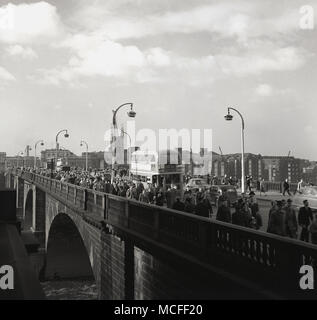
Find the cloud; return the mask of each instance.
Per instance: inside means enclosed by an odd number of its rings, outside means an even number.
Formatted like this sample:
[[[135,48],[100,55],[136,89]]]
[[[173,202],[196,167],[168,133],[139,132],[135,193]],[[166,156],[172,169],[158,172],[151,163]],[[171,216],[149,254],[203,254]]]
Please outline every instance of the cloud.
[[[291,47],[278,48],[270,46],[270,48],[261,45],[249,49],[245,54],[237,55],[221,55],[216,57],[218,63],[225,74],[234,74],[239,76],[260,74],[267,71],[290,71],[295,70],[304,65],[308,54],[305,50],[299,48]]]
[[[215,65],[214,58],[210,56],[199,58],[194,58],[181,56],[158,47],[142,50],[136,46],[126,46],[114,41],[105,39],[96,34],[77,34],[60,43],[60,48],[69,48],[71,55],[67,64],[51,69],[41,69],[29,78],[39,83],[55,85],[61,85],[66,82],[72,85],[80,78],[85,77],[95,77],[118,78],[124,82],[162,82],[185,81],[189,84],[198,84],[212,79],[210,72]]]
[[[26,4],[20,4],[16,5],[11,3],[5,6],[0,7],[0,16],[8,16],[8,26],[0,28],[0,41],[7,43],[29,43],[35,41],[43,41],[47,42],[51,39],[58,36],[61,32],[62,26],[56,7],[46,2],[41,1],[41,2]]]
[[[51,84],[58,85],[68,81],[72,86],[79,77],[113,77],[122,79],[127,82],[131,81],[143,83],[148,82],[184,82],[195,86],[210,83],[216,79],[230,77],[241,77],[257,75],[267,72],[282,71],[293,71],[304,65],[308,54],[302,49],[291,47],[280,48],[270,43],[264,43],[260,42],[243,51],[234,51],[229,54],[220,54],[195,57],[182,56],[158,47],[142,50],[136,46],[126,46],[114,41],[101,38],[98,34],[77,34],[60,43],[61,47],[70,49],[71,54],[68,64],[51,69],[41,69],[35,77],[40,82]],[[260,88],[258,93],[263,95],[264,89]]]
[[[171,59],[168,53],[166,52],[161,48],[153,48],[149,50],[147,54],[147,59],[150,65],[151,64],[159,67],[166,66],[170,66],[171,64]]]
[[[79,34],[64,42],[64,45],[72,50],[76,55],[69,60],[69,65],[73,72],[83,75],[89,76],[96,75],[112,76],[115,75],[123,75],[130,69],[134,67],[142,67],[145,63],[145,55],[135,46],[124,46],[119,43],[108,40],[104,40],[94,35],[89,36]]]
[[[91,20],[86,18],[80,20],[90,27],[98,28],[99,32],[110,39],[115,40],[130,38],[139,38],[168,33],[178,33],[187,34],[199,32],[206,32],[210,33],[215,32],[229,36],[239,35],[244,33],[249,24],[249,16],[241,11],[241,6],[233,4],[225,4],[217,5],[199,6],[186,11],[170,12],[166,12],[162,14],[155,14],[143,16],[142,18],[137,15],[131,15],[127,16],[121,15],[116,15],[108,11],[105,11],[97,26],[95,19]],[[245,7],[250,7],[249,5],[245,4]]]
[[[270,85],[266,84],[261,84],[257,86],[255,90],[258,95],[263,96],[271,96],[273,93],[273,89]]]
[[[0,66],[0,80],[8,81],[12,81],[16,80],[14,76],[8,71],[4,68]]]
[[[229,38],[235,37],[241,41],[245,41],[249,38],[254,38],[262,36],[277,36],[280,34],[292,34],[294,30],[298,30],[299,13],[296,5],[289,9],[282,8],[282,15],[278,7],[275,13],[269,2],[261,4],[260,9],[258,1],[252,2],[241,0],[237,0],[233,2],[223,1],[220,3],[204,4],[199,1],[193,2],[189,5],[158,5],[150,1],[134,3],[127,1],[117,1],[113,3],[97,1],[94,6],[86,5],[77,13],[73,19],[75,23],[80,25],[89,30],[97,30],[109,39],[116,40],[131,38],[141,38],[151,36],[166,34],[190,34],[202,32],[219,35],[222,37]],[[277,7],[279,6],[272,2]]]
[[[38,58],[38,56],[37,54],[32,48],[28,47],[24,47],[20,45],[14,45],[7,47],[5,50],[8,55],[13,56],[18,56],[23,58],[24,59],[30,59],[30,60]]]
[[[275,28],[286,31],[292,28],[293,24],[289,22],[293,16],[293,11],[285,12],[284,17],[287,21],[281,24],[276,24],[280,19],[277,14],[264,15],[260,16],[258,5],[239,0],[237,2],[195,6],[189,10],[163,12],[142,16],[142,20],[135,11],[127,19],[124,13],[115,15],[111,10],[121,8],[122,3],[118,7],[114,1],[100,7],[104,10],[99,10],[100,2],[93,6],[94,23],[88,28],[70,32],[61,40],[54,43],[54,48],[68,53],[68,62],[50,69],[42,68],[28,78],[40,83],[60,85],[66,82],[73,86],[83,77],[114,77],[124,81],[147,82],[164,82],[183,81],[190,85],[197,85],[209,83],[215,79],[235,76],[240,77],[258,75],[267,72],[296,70],[305,64],[308,55],[305,50],[289,45],[284,45],[267,37],[254,39],[249,42],[245,40],[250,36],[259,37],[266,34]],[[219,45],[208,54],[197,56],[193,55],[187,56],[188,48],[184,43],[184,53],[177,53],[159,46],[149,47],[142,45],[142,39],[135,43],[128,44],[122,39],[129,38],[138,38],[166,33],[188,33],[203,32],[214,33],[223,37],[236,37],[236,41],[232,41]],[[268,27],[268,31],[261,27],[261,22]],[[91,11],[87,7],[87,16],[91,16]],[[49,10],[56,14],[56,8]],[[81,22],[80,15],[74,15]]]

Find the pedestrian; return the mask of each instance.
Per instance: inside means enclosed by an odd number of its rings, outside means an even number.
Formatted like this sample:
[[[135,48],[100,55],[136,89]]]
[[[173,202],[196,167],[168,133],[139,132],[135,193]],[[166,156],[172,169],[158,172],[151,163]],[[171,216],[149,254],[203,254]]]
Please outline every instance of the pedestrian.
[[[246,223],[247,223],[247,227],[251,227],[252,217],[251,209],[250,209],[247,199],[244,199],[243,202],[242,209],[241,209],[245,217]]]
[[[309,207],[309,203],[308,200],[304,200],[303,202],[304,206],[300,208],[298,216],[298,222],[302,229],[301,231],[300,240],[304,241],[309,242],[309,232],[308,230],[309,226],[313,220],[312,211],[313,210]]]
[[[277,202],[275,201],[271,201],[271,208],[269,212],[269,216],[268,220],[267,229],[266,231],[270,233],[271,233],[270,226],[270,221],[273,211],[274,213],[277,209]]]
[[[198,202],[197,206],[196,204],[196,209],[195,211],[196,215],[208,218],[210,217],[210,214],[212,214],[212,207],[209,202],[208,199],[205,198]]]
[[[282,206],[283,206],[281,201],[277,201],[277,206],[276,210],[272,211],[270,217],[269,221],[268,232],[281,236],[285,236],[286,232],[285,231],[285,213]]]
[[[187,198],[191,198],[192,196],[192,192],[189,188],[188,186],[187,186],[184,192],[183,198],[184,196],[184,200],[185,202]]]
[[[235,211],[232,215],[232,222],[233,224],[245,227],[248,227],[249,225],[249,219],[246,215],[243,208],[244,207],[244,203],[242,199],[239,199],[235,206]]]
[[[181,201],[179,197],[177,197],[175,203],[173,205],[172,209],[180,211],[184,211],[185,207],[184,203]]]
[[[160,191],[159,191],[156,196],[155,199],[155,204],[158,206],[163,206],[164,204],[164,200],[163,193]]]
[[[290,197],[291,195],[290,190],[290,186],[288,180],[289,179],[285,179],[284,183],[283,184],[283,188],[284,188],[283,192],[283,196],[285,196],[286,191]]]
[[[149,203],[149,195],[148,190],[144,189],[140,195],[139,197],[139,201],[145,203]]]
[[[195,203],[196,205],[203,200],[204,196],[204,190],[201,188],[199,188],[198,191],[195,196]]]
[[[216,217],[216,220],[230,223],[231,221],[231,215],[230,208],[228,208],[228,202],[226,198],[222,196],[220,196],[218,202],[219,204]]]
[[[249,191],[250,193],[252,190],[252,177],[251,176],[247,176],[246,179],[247,188]]]
[[[148,192],[149,202],[150,204],[154,204],[155,193],[154,188],[152,184],[148,183]]]
[[[167,191],[166,192],[166,196],[167,208],[172,208],[173,206],[172,196],[172,192],[171,187],[168,187]]]
[[[136,194],[137,192],[136,197],[138,200],[139,198],[142,193],[144,189],[144,186],[142,182],[140,181],[139,181],[136,188]]]
[[[303,180],[302,178],[298,183],[297,185],[297,189],[295,190],[294,195],[298,192],[300,194],[302,194]]]
[[[292,200],[290,199],[287,200],[287,205],[285,208],[285,220],[286,236],[290,237],[291,238],[297,238],[297,235],[298,225],[295,211],[292,207]]]
[[[192,203],[191,198],[186,198],[185,202],[184,211],[188,213],[194,213],[195,211],[195,205]]]
[[[252,217],[250,223],[251,223],[251,227],[257,230],[259,230],[262,226],[263,224],[261,215],[260,215],[258,203],[256,202],[255,193],[253,192],[250,193],[249,204],[249,209],[250,207]]]
[[[266,194],[264,195],[267,196],[266,192],[265,188],[266,190],[265,182],[263,178],[260,180],[260,197],[262,193]]]

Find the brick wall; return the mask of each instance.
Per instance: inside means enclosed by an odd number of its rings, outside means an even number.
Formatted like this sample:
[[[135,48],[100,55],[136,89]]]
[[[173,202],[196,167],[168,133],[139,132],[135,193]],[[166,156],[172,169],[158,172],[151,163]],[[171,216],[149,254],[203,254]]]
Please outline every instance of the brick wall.
[[[101,260],[101,280],[101,294],[99,298],[109,300],[116,300],[125,299],[125,266],[124,262],[125,250],[125,243],[119,238],[111,234],[107,234],[106,232],[102,232],[102,246],[100,258]]]

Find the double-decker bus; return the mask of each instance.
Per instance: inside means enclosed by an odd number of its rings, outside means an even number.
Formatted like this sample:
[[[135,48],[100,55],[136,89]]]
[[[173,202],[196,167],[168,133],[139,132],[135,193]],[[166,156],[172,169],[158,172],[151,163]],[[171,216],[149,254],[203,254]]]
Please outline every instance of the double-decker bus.
[[[70,171],[70,166],[68,166],[67,161],[65,159],[61,158],[57,159],[56,167],[56,171]]]
[[[171,164],[160,164],[159,157],[158,153],[154,151],[143,151],[140,150],[133,152],[131,156],[130,171],[133,176],[133,180],[137,181],[141,181],[144,185],[152,184],[156,184],[164,189],[162,191],[166,191],[169,186],[176,186],[177,190],[181,193],[183,192],[183,180],[185,169],[183,165]]]

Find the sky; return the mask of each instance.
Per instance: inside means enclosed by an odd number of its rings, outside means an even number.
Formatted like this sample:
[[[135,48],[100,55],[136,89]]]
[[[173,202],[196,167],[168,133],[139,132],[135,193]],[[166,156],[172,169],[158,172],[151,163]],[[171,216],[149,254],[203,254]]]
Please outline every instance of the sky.
[[[113,109],[126,102],[133,102],[136,113],[136,129],[212,129],[213,150],[218,152],[219,145],[224,153],[240,152],[240,135],[241,121],[235,113],[232,123],[223,120],[229,106],[237,108],[245,118],[245,151],[267,155],[290,155],[317,161],[317,149],[315,145],[317,134],[316,82],[317,76],[317,34],[316,1],[302,0],[273,1],[211,0],[85,0],[10,1],[0,0],[0,150],[15,155],[40,139],[45,140],[45,148],[55,148],[55,136],[60,129],[69,129],[69,139],[60,138],[60,145],[79,154],[84,151],[80,144],[82,139],[88,142],[90,151],[105,150],[104,134],[111,126]],[[127,115],[123,110],[118,113],[118,125],[126,123]]]

